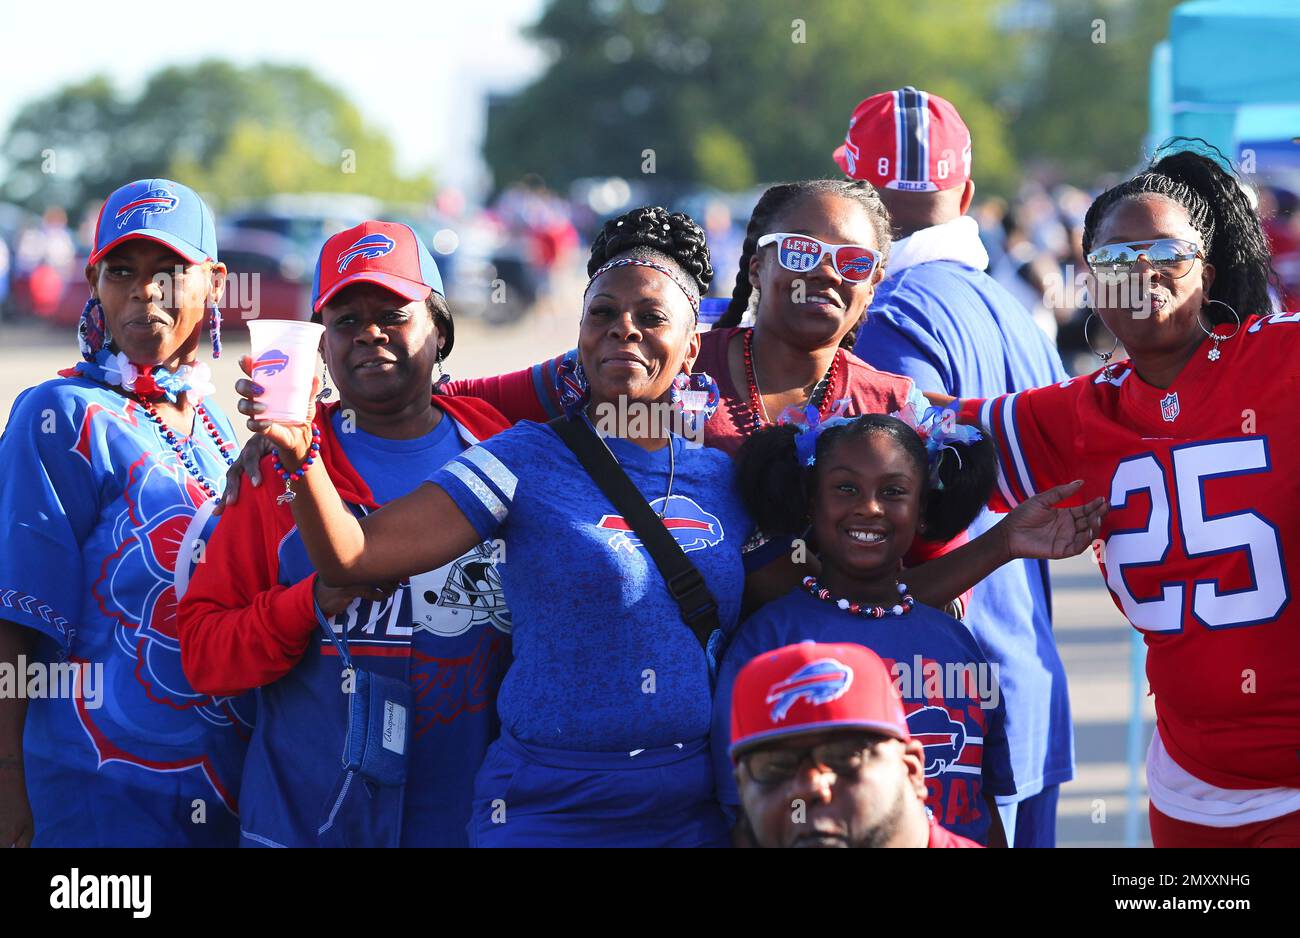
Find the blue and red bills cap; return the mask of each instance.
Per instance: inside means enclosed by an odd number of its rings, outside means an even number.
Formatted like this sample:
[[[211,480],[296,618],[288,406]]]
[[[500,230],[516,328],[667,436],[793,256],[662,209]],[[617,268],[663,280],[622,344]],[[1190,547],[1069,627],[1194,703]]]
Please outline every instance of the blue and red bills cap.
[[[191,263],[219,260],[213,215],[201,198],[190,188],[169,179],[153,178],[128,183],[112,193],[102,205],[96,224],[94,246],[89,262],[95,264],[111,249],[126,240],[141,238],[156,241],[174,250]]]
[[[971,138],[969,130],[953,105],[941,97],[907,86],[898,90],[876,94],[862,101],[853,112],[843,144],[833,152],[833,159],[849,177],[868,181],[877,187],[906,191],[940,191],[964,185],[971,175]]]
[[[411,228],[405,224],[370,220],[334,235],[323,244],[317,263],[312,293],[312,310],[317,313],[345,286],[358,282],[369,282],[385,288],[410,301],[425,300],[432,291],[445,296],[440,274],[432,256]]]
[[[821,644],[807,641],[770,651],[754,658],[739,671],[732,689],[730,755],[734,761],[745,751],[773,739],[837,729],[866,730],[906,741],[910,738],[901,698],[882,659],[868,648],[854,644]]]

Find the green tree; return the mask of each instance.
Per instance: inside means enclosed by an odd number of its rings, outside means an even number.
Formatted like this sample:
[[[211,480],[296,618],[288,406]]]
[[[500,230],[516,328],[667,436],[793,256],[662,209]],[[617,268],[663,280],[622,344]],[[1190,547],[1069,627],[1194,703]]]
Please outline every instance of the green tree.
[[[1146,123],[1147,62],[1153,43],[1166,33],[1172,0],[915,0],[896,2],[853,0],[709,0],[551,0],[530,33],[552,53],[552,62],[539,80],[491,108],[484,150],[499,186],[535,171],[557,186],[590,174],[639,178],[647,150],[654,150],[654,181],[680,185],[702,182],[736,190],[756,181],[837,174],[829,153],[842,138],[853,106],[869,94],[910,84],[949,98],[972,129],[975,178],[982,192],[1015,193],[1024,165],[1047,160],[1076,182],[1089,184],[1100,172],[1125,168],[1135,160]],[[1105,20],[1105,42],[1097,41],[1097,19]]]
[[[554,52],[553,63],[539,80],[490,112],[485,152],[499,185],[535,170],[557,185],[588,175],[638,176],[647,150],[653,150],[656,181],[684,184],[700,180],[738,189],[758,180],[835,174],[830,152],[843,136],[853,106],[867,94],[909,83],[952,97],[977,137],[976,158],[982,178],[1005,184],[1014,173],[1006,128],[995,109],[999,94],[1014,72],[1018,37],[1001,32],[994,15],[1005,3],[992,0],[956,4],[942,0],[866,4],[852,0],[820,0],[792,5],[784,0],[724,0],[699,5],[688,0],[552,0],[531,33]]]
[[[122,98],[103,77],[68,87],[26,105],[15,118],[0,149],[10,169],[2,195],[36,208],[52,203],[79,205],[95,201],[125,181],[152,176],[175,176],[219,201],[283,192],[365,192],[384,199],[415,200],[427,197],[434,187],[430,175],[404,177],[395,170],[392,145],[384,134],[366,126],[357,108],[339,91],[304,67],[264,64],[241,68],[222,61],[206,61],[193,66],[164,68],[153,75],[135,99]],[[57,169],[51,173],[43,163],[42,154],[53,151]]]
[[[1171,10],[1182,0],[1093,0],[1084,4],[1073,0],[1051,0],[1047,20],[1029,36],[1033,58],[1026,63],[1016,103],[1009,108],[1014,146],[1024,159],[1050,160],[1065,178],[1087,184],[1104,172],[1122,172],[1143,159],[1141,144],[1148,125],[1148,86],[1150,56],[1154,45],[1168,35]]]

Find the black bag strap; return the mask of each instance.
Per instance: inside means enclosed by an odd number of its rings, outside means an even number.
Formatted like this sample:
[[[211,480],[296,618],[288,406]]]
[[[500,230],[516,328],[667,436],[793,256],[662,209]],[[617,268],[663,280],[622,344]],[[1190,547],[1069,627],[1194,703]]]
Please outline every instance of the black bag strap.
[[[702,648],[707,649],[710,636],[720,627],[715,599],[698,569],[685,553],[587,421],[561,417],[551,420],[548,424],[571,450],[596,484],[621,514],[645,547],[664,579],[670,593],[679,606],[683,620],[693,631]]]

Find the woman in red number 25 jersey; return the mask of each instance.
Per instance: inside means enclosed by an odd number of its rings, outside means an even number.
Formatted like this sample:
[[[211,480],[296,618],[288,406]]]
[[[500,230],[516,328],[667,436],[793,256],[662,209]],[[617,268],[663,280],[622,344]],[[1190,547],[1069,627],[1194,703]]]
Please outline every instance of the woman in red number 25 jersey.
[[[1236,180],[1210,157],[1185,150],[1162,157],[1146,171],[1100,195],[1087,213],[1084,236],[1096,315],[1130,358],[1060,384],[983,401],[961,401],[960,420],[988,426],[1000,447],[1001,469],[996,500],[1004,509],[1052,486],[1082,477],[1079,499],[1107,496],[1111,506],[1094,549],[1115,604],[1146,638],[1148,683],[1155,698],[1157,726],[1148,755],[1151,830],[1155,846],[1300,846],[1300,604],[1292,596],[1300,580],[1300,426],[1296,404],[1300,387],[1300,313],[1268,314],[1269,253],[1257,219]],[[1093,323],[1094,349],[1111,348],[1112,338]]]

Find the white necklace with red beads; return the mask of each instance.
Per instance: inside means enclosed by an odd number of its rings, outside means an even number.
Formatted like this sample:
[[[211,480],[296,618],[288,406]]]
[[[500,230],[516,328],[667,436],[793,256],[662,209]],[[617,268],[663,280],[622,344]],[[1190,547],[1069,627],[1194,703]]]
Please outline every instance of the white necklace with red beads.
[[[882,618],[887,615],[902,616],[910,612],[915,604],[914,598],[909,594],[906,584],[899,582],[896,586],[901,598],[899,603],[889,608],[882,606],[868,606],[842,598],[836,598],[812,576],[806,576],[802,582],[803,588],[814,598],[833,603],[840,609],[859,616],[871,618]]]

